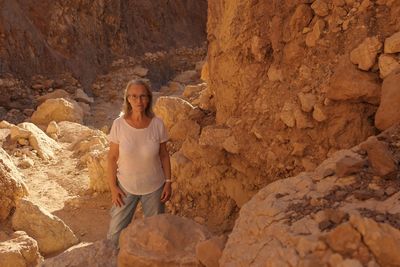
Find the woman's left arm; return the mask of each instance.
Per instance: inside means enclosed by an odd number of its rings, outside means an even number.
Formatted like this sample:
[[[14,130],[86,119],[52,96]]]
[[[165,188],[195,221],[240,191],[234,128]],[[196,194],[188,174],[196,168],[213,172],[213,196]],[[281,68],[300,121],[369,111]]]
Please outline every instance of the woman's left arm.
[[[164,174],[164,176],[166,180],[161,197],[161,202],[165,202],[169,200],[171,196],[172,191],[171,184],[171,170],[170,157],[166,146],[166,142],[164,142],[160,144],[159,154]]]

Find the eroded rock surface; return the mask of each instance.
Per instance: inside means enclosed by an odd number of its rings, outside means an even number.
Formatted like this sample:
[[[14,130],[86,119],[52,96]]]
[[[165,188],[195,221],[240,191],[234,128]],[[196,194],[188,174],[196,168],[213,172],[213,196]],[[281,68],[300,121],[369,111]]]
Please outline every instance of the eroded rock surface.
[[[163,214],[150,217],[139,220],[134,220],[127,228],[122,231],[120,239],[120,251],[118,255],[118,266],[185,266],[200,266],[196,256],[196,244],[209,238],[210,234],[207,229],[196,223],[188,219],[168,214]]]
[[[375,167],[371,164],[360,165],[357,172],[342,176],[337,174],[343,170],[340,163],[344,158],[355,157],[366,160],[372,157],[371,150],[367,155],[363,149],[363,145],[338,152],[326,160],[313,172],[302,173],[297,176],[274,182],[258,192],[252,199],[243,206],[233,231],[230,235],[219,264],[223,266],[261,266],[267,261],[273,266],[302,266],[312,264],[319,266],[400,266],[400,259],[396,249],[400,244],[400,216],[398,164],[400,159],[400,126],[398,125],[375,137],[391,149],[386,150],[396,162],[396,174],[385,179],[374,175],[372,171]]]

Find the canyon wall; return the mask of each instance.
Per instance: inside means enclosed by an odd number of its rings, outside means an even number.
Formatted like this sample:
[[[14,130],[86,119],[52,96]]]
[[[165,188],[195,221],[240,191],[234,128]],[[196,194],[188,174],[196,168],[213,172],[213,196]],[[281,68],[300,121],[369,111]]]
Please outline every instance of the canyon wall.
[[[227,228],[236,211],[261,188],[276,180],[295,175],[303,171],[312,171],[325,159],[337,151],[351,147],[384,129],[375,123],[377,110],[381,108],[381,89],[393,83],[396,77],[388,78],[395,69],[399,70],[400,50],[390,48],[399,43],[400,20],[400,2],[389,0],[355,0],[237,1],[217,0],[208,2],[208,58],[201,77],[207,81],[207,95],[210,103],[204,106],[208,113],[206,122],[196,119],[195,115],[189,113],[189,120],[194,117],[200,130],[195,130],[188,135],[172,159],[179,189],[173,201],[178,213],[182,206],[180,202],[186,195],[193,212],[192,216],[205,217],[211,228]],[[388,104],[385,109],[394,111],[399,94],[393,93],[391,101],[382,101]],[[175,134],[176,128],[171,128],[171,135]],[[391,93],[397,90],[391,85]],[[211,118],[214,111],[215,122]],[[211,217],[210,210],[215,211]]]
[[[208,59],[209,78],[208,83],[216,98],[216,123],[221,127],[229,128],[237,141],[240,149],[238,154],[228,156],[243,185],[249,188],[262,186],[274,179],[307,170],[311,170],[324,159],[337,150],[350,147],[375,134],[374,116],[380,102],[380,96],[382,71],[378,65],[378,57],[383,56],[383,44],[386,39],[400,30],[400,1],[333,1],[327,0],[305,1],[220,1],[209,1],[208,38],[209,42]],[[372,57],[372,65],[360,70],[349,54],[368,38],[375,38],[378,47],[369,46],[369,52],[362,54],[362,58]],[[392,55],[398,61],[398,53]],[[239,168],[233,163],[240,161]]]
[[[165,0],[154,2],[149,1],[79,0],[34,1],[30,0],[19,1],[7,0],[0,0],[0,74],[11,73],[27,80],[34,74],[40,74],[49,76],[63,72],[71,72],[87,89],[99,73],[104,72],[114,59],[128,56],[135,57],[147,52],[167,51],[181,47],[199,47],[206,39],[205,27],[207,14],[207,0],[171,1]]]

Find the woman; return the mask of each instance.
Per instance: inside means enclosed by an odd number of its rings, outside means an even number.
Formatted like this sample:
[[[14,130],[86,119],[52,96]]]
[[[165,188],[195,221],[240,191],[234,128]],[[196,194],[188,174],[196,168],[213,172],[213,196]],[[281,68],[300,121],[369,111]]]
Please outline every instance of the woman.
[[[165,127],[161,119],[154,116],[151,106],[152,102],[152,94],[148,85],[142,80],[133,80],[127,84],[124,94],[124,101],[122,115],[114,121],[109,135],[110,147],[108,155],[108,176],[113,205],[110,212],[111,218],[108,236],[117,247],[121,230],[128,226],[134,214],[137,205],[140,200],[145,217],[164,213],[164,204],[171,197],[171,171],[170,160],[166,145],[168,138]]]

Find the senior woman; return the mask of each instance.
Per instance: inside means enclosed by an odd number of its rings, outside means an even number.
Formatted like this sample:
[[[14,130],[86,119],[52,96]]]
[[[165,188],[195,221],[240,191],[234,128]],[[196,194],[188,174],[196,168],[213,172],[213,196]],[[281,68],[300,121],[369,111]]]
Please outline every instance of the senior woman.
[[[113,205],[110,211],[111,218],[108,237],[118,247],[120,231],[129,225],[140,200],[144,215],[149,216],[164,213],[164,204],[171,197],[171,171],[170,160],[166,145],[168,138],[163,121],[152,113],[152,93],[146,82],[140,79],[131,81],[127,84],[124,94],[124,99],[122,115],[114,121],[109,135],[110,147],[108,155],[108,177],[112,198]]]

